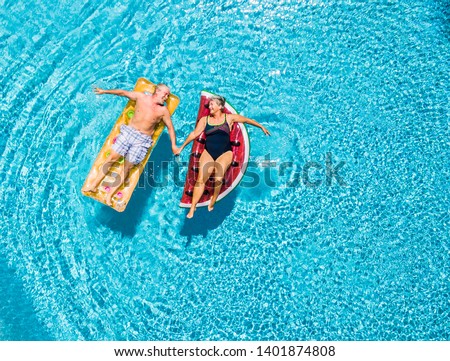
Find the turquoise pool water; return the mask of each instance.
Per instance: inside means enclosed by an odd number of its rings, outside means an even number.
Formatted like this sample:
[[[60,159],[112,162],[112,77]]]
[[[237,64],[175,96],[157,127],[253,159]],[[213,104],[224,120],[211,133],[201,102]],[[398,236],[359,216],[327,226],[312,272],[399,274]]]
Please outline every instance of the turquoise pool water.
[[[0,91],[1,95],[0,180],[2,196],[0,207],[0,340],[446,340],[450,339],[449,234],[449,14],[447,1],[345,1],[215,0],[156,1],[150,4],[140,1],[61,1],[55,6],[43,1],[0,1]],[[240,187],[218,204],[212,214],[200,208],[192,221],[185,220],[186,211],[177,207],[183,187],[174,179],[177,166],[171,154],[167,132],[163,135],[125,214],[119,214],[81,195],[80,189],[100,147],[126,102],[120,97],[94,95],[92,86],[131,89],[139,76],[168,84],[182,100],[173,118],[180,144],[193,127],[202,88],[224,95],[238,111],[263,123],[273,134],[268,139],[257,129],[248,127],[251,141],[251,168]],[[312,188],[303,183],[306,166],[311,181],[322,181]],[[327,171],[338,170],[341,186],[333,175],[326,183]],[[189,159],[187,150],[180,161]]]

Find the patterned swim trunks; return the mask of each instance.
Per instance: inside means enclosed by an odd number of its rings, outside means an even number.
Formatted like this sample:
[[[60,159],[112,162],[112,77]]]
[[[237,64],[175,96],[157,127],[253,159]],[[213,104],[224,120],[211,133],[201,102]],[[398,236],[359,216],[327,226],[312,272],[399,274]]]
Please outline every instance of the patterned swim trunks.
[[[112,149],[121,155],[125,157],[125,159],[131,163],[135,164],[139,164],[145,157],[149,148],[150,148],[153,142],[152,137],[142,133],[134,128],[123,124],[120,128],[120,132],[116,139],[115,143],[112,145]]]

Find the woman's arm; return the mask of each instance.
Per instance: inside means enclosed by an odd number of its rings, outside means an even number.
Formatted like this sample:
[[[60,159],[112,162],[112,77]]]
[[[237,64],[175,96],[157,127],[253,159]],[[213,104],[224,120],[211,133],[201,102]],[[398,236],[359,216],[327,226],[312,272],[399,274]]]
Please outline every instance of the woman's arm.
[[[99,88],[95,88],[94,91],[97,95],[107,94],[111,94],[126,97],[132,100],[136,101],[140,93],[132,91],[128,91],[120,89],[117,89],[107,90]]]
[[[202,117],[198,122],[195,129],[189,134],[185,141],[179,149],[178,147],[178,153],[175,155],[179,155],[186,145],[187,145],[193,140],[197,138],[202,133],[206,126],[206,117]]]
[[[263,126],[259,123],[254,120],[245,117],[237,114],[233,114],[231,117],[231,121],[234,123],[235,122],[240,123],[244,123],[252,125],[258,127],[267,135],[271,135],[269,131]]]

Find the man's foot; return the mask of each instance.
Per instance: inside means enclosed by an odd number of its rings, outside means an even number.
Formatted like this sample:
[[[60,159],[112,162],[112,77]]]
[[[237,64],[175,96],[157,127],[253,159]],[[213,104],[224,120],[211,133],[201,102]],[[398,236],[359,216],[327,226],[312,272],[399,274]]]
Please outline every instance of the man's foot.
[[[126,202],[117,202],[115,206],[115,209],[120,211],[121,210],[124,208],[125,208],[126,204]]]
[[[95,186],[89,185],[91,184],[87,184],[86,186],[82,188],[82,191],[85,192],[95,192],[97,191]]]
[[[111,207],[112,207],[112,196],[108,196],[105,200],[106,204]]]

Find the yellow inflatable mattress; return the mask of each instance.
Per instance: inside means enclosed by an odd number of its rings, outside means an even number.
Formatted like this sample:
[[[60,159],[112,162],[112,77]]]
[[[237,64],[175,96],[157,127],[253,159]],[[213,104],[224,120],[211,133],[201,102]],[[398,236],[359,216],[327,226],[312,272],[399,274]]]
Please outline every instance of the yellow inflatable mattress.
[[[156,145],[159,138],[163,131],[165,126],[162,120],[157,126],[152,137],[153,143],[146,156],[142,162],[131,169],[127,178],[124,183],[116,192],[112,199],[112,208],[119,212],[123,212],[127,205],[136,186],[153,149]],[[119,133],[121,125],[127,124],[134,114],[135,102],[130,100],[126,105],[102,147],[84,183],[83,188],[86,184],[90,184],[96,177],[101,167],[110,153],[111,147]],[[121,173],[120,169],[123,165],[124,161],[122,156],[110,169],[108,173],[98,187],[97,193],[81,191],[86,196],[94,199],[106,205],[106,198],[113,185],[118,183],[116,178]],[[136,83],[133,91],[142,92],[149,92],[154,93],[156,85],[144,78],[139,78]],[[180,99],[171,93],[166,103],[171,116],[178,106]]]

